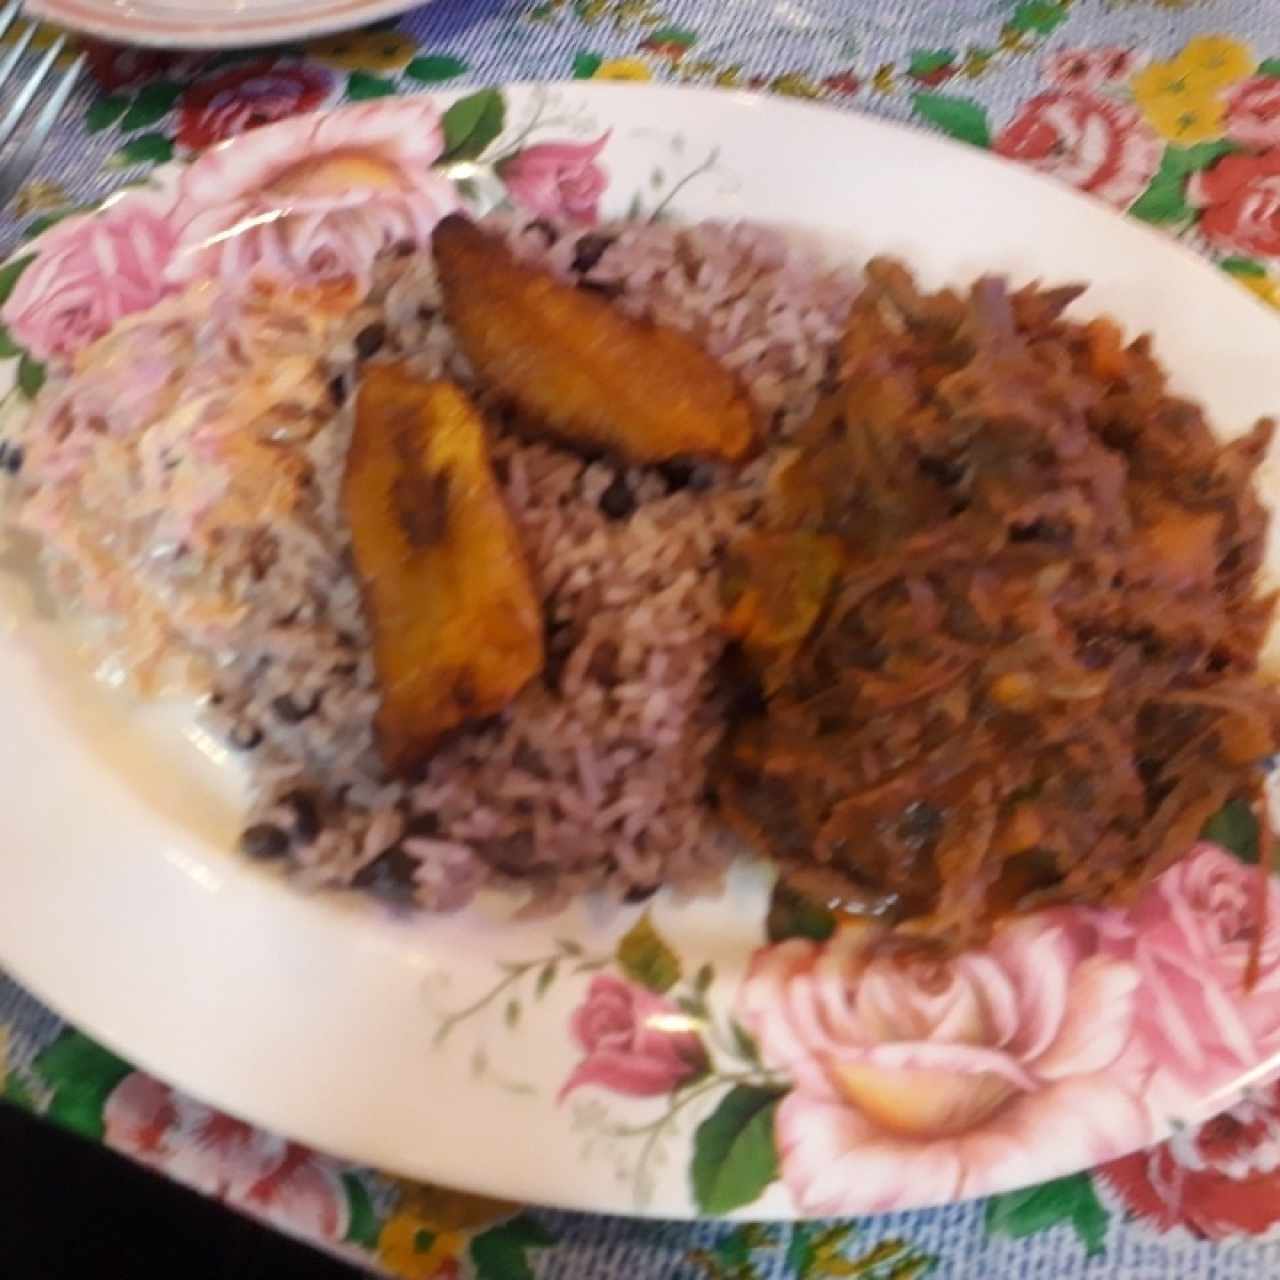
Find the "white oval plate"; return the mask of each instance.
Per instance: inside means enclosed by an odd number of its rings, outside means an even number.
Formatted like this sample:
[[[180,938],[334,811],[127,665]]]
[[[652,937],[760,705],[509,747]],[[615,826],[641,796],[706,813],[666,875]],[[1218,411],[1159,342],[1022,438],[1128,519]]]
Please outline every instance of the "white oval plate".
[[[126,0],[121,4],[106,0],[29,0],[24,12],[43,21],[120,44],[189,49],[243,48],[312,38],[369,24],[414,8],[421,0],[253,0],[247,6],[243,0]]]
[[[768,872],[744,863],[719,898],[608,911],[585,903],[547,922],[511,924],[508,903],[493,899],[455,919],[390,920],[365,901],[303,895],[232,856],[237,780],[183,736],[186,709],[130,711],[87,679],[52,626],[27,616],[0,643],[0,962],[60,1012],[150,1071],[237,1115],[320,1148],[382,1168],[515,1199],[618,1212],[776,1216],[865,1212],[945,1201],[1050,1178],[1132,1150],[1217,1110],[1280,1064],[1280,890],[1273,880],[1258,985],[1246,996],[1242,979],[1257,908],[1252,869],[1218,846],[1204,845],[1154,887],[1132,915],[1061,913],[1020,924],[942,974],[858,963],[856,935],[816,941],[811,920],[786,941],[765,939]],[[568,199],[592,198],[591,163],[606,173],[602,213],[666,206],[676,219],[752,217],[816,237],[852,261],[885,250],[907,257],[930,286],[991,271],[1093,284],[1078,313],[1111,312],[1132,330],[1153,330],[1179,390],[1200,398],[1231,432],[1280,405],[1277,321],[1209,265],[1103,207],[979,152],[855,115],[725,92],[573,84],[505,89],[452,117],[472,125],[466,193],[501,200],[504,185],[489,161],[505,146],[610,136],[602,152],[573,151]],[[323,139],[336,139],[343,174],[365,128],[383,140],[376,163],[388,163],[389,113],[431,111],[420,99],[362,104],[325,129],[294,120],[243,137],[196,163],[219,168],[218,192],[250,175],[269,187],[271,155],[324,166]],[[58,313],[60,271],[84,272],[83,245],[145,211],[149,236],[114,243],[163,248],[180,175],[171,169],[86,222],[61,224],[33,245],[37,258],[18,284],[45,322]],[[15,339],[23,339],[14,292],[3,312]],[[40,375],[28,352],[24,381]]]

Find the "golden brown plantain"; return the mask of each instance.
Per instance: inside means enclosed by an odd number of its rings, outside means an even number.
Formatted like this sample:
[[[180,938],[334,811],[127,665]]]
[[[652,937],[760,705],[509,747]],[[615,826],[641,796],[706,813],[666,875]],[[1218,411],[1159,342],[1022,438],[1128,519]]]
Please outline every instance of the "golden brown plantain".
[[[603,298],[554,279],[548,272],[519,262],[505,244],[460,215],[452,215],[439,222],[432,240],[448,317],[458,341],[481,380],[490,384],[553,436],[577,446],[614,453],[636,463],[655,463],[684,455],[740,460],[752,451],[757,437],[753,407],[733,376],[685,334],[631,318]]]
[[[381,703],[375,722],[379,747],[388,770],[401,774],[419,767],[446,732],[466,722],[499,712],[543,666],[541,611],[518,536],[491,470],[482,419],[461,390],[449,381],[420,381],[399,365],[368,366],[358,392],[355,426],[341,492],[371,635]]]

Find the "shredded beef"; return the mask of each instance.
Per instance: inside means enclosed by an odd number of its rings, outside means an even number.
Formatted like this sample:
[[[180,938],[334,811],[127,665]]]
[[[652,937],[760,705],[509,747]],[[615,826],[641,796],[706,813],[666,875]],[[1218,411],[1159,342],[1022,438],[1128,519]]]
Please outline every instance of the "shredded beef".
[[[980,939],[1000,915],[1057,902],[1119,903],[1190,849],[1207,818],[1232,798],[1258,805],[1263,762],[1278,749],[1280,697],[1258,670],[1274,600],[1254,592],[1268,521],[1251,483],[1273,435],[1270,420],[1226,446],[1216,441],[1199,406],[1171,395],[1146,338],[1127,345],[1110,319],[1080,325],[1061,316],[1079,289],[1010,291],[1002,279],[980,279],[968,293],[921,294],[902,265],[879,259],[852,309],[842,343],[840,380],[770,481],[765,527],[737,546],[726,575],[733,678],[751,691],[739,697],[716,781],[723,814],[751,843],[798,870],[846,910],[902,923],[908,931],[961,944]]]

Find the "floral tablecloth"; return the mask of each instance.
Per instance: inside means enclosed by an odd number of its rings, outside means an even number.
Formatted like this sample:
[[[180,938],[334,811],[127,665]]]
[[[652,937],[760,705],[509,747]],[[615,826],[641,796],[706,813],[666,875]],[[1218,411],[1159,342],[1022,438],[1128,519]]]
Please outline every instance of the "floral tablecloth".
[[[332,103],[457,84],[574,77],[665,81],[757,89],[905,119],[1019,160],[1186,240],[1267,301],[1280,304],[1280,8],[1265,0],[494,0],[437,0],[393,23],[284,48],[196,56],[89,46],[93,82],[80,90],[39,170],[0,222],[4,249],[166,160],[270,121]],[[869,1219],[788,1226],[663,1224],[592,1218],[487,1201],[353,1167],[243,1125],[142,1074],[48,1012],[0,975],[0,1095],[298,1236],[385,1274],[407,1278],[678,1277],[696,1280],[959,1277],[1262,1277],[1280,1273],[1280,1085],[1263,1088],[1227,1114],[1152,1150],[1074,1177],[980,1202]]]

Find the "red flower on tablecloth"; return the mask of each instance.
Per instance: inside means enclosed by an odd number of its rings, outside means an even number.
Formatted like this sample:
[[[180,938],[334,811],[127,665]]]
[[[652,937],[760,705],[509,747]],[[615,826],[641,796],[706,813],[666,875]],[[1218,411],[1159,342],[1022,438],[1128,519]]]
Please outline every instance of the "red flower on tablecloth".
[[[1131,106],[1078,89],[1043,93],[1026,102],[993,143],[996,153],[1022,162],[1119,207],[1125,208],[1145,189],[1159,167],[1163,146]]]
[[[135,1072],[126,1077],[108,1097],[103,1113],[105,1144],[147,1166],[292,1233],[330,1241],[342,1240],[349,1225],[350,1209],[337,1166],[300,1145],[277,1138],[184,1097],[143,1073]]]
[[[858,93],[862,84],[861,80],[848,70],[824,78],[821,82],[824,88],[841,96],[852,96]]]
[[[686,1022],[676,1005],[632,983],[606,974],[594,977],[584,1001],[572,1014],[571,1031],[584,1056],[560,1091],[560,1099],[583,1085],[593,1084],[619,1094],[636,1097],[663,1095],[702,1072],[707,1066],[707,1054],[696,1032],[672,1028],[671,1021]]]
[[[179,104],[178,140],[189,148],[200,149],[268,123],[315,109],[328,97],[335,80],[330,72],[313,63],[278,63],[271,59],[260,59],[197,82],[184,95]]]
[[[1065,49],[1045,58],[1042,68],[1044,79],[1055,88],[1093,93],[1107,85],[1117,84],[1127,79],[1140,65],[1141,60],[1134,50],[1116,46],[1098,46],[1100,47]]]
[[[1280,79],[1270,76],[1256,76],[1245,80],[1232,89],[1226,98],[1225,133],[1232,140],[1252,147],[1269,147],[1280,143]]]
[[[1101,1166],[1095,1173],[1100,1184],[1113,1190],[1130,1212],[1163,1232],[1181,1226],[1197,1237],[1218,1241],[1239,1234],[1262,1234],[1280,1222],[1280,1086],[1279,1082],[1257,1091],[1229,1111],[1150,1150],[1130,1155]]]
[[[1235,153],[1224,156],[1207,170],[1194,176],[1188,186],[1188,199],[1203,210],[1198,229],[1216,246],[1229,251],[1262,256],[1280,255],[1280,148],[1270,148],[1258,154]]]
[[[108,92],[133,87],[164,76],[177,77],[191,74],[205,60],[201,55],[146,48],[120,46],[94,40],[85,40],[84,45],[90,72],[101,88]]]

